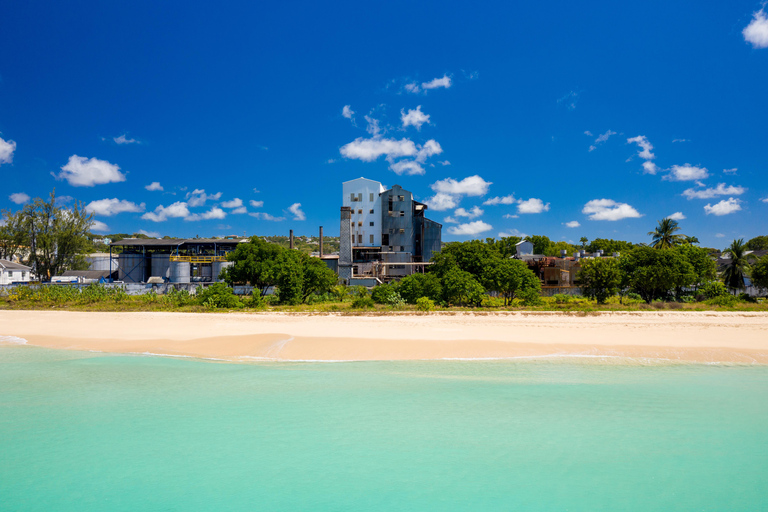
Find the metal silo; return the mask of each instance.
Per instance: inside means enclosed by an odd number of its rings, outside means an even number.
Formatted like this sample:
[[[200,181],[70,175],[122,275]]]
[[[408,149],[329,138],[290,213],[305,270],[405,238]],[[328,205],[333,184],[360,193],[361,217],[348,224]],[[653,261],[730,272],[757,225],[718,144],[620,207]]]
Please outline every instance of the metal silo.
[[[170,283],[190,283],[190,263],[183,261],[171,261],[170,264]]]
[[[118,279],[127,283],[140,283],[145,282],[145,258],[143,254],[120,253],[118,260],[119,265],[118,274]]]
[[[226,268],[231,267],[235,262],[223,261],[224,262],[218,261],[214,261],[213,264],[213,276],[212,274],[213,281],[221,281],[220,276],[222,270]]]
[[[151,262],[151,276],[156,277],[161,277],[164,279],[170,278],[170,268],[171,264],[169,254],[156,253],[152,255]]]

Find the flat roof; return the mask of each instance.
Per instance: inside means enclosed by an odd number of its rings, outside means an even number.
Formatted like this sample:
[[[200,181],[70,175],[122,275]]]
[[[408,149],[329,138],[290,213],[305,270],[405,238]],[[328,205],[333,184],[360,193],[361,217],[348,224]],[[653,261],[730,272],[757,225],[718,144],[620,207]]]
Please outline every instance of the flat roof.
[[[111,242],[109,246],[175,246],[189,244],[189,245],[210,244],[229,245],[247,242],[247,238],[239,239],[207,239],[203,238],[191,239],[151,239],[129,238]]]

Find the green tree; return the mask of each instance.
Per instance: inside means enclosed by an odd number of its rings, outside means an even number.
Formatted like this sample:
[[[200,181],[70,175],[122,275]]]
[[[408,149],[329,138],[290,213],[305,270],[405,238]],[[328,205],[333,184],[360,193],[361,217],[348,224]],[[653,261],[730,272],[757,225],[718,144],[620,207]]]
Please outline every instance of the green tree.
[[[758,250],[768,250],[768,236],[758,236],[751,239],[745,244],[745,249],[755,251]]]
[[[611,258],[596,258],[592,259],[586,259],[581,262],[582,267],[579,276],[580,276],[581,288],[584,294],[592,298],[596,299],[598,303],[604,304],[608,298],[616,294],[620,289],[622,274],[618,260]]]
[[[439,301],[442,297],[442,286],[438,277],[432,273],[424,274],[412,274],[401,279],[397,290],[405,301],[411,304],[415,304],[419,298],[426,297],[434,301]]]
[[[622,272],[622,287],[627,287],[639,294],[648,304],[656,299],[665,298],[669,296],[676,290],[692,285],[696,280],[696,274],[693,267],[679,252],[669,249],[655,249],[645,246],[635,248],[635,249],[619,257],[619,266]]]
[[[533,244],[533,253],[543,255],[547,254],[553,242],[546,236],[538,235],[527,236],[527,240]]]
[[[709,252],[703,248],[688,244],[683,244],[673,249],[683,256],[693,267],[696,277],[693,285],[697,288],[702,284],[716,278],[716,274],[717,266],[714,260],[709,256]]]
[[[582,236],[580,239],[581,247],[582,249],[586,249],[586,246],[588,242],[589,241],[587,237]]]
[[[510,299],[514,298],[518,295],[532,290],[540,294],[541,284],[535,273],[531,271],[526,263],[520,260],[508,259],[501,259],[495,264],[487,267],[483,276],[483,282],[486,288],[490,290],[499,292],[504,299],[505,306],[508,305]]]
[[[763,290],[763,293],[768,293],[768,255],[765,255],[754,263],[751,267],[750,271],[750,275],[753,285]]]
[[[485,293],[485,289],[475,278],[471,273],[461,270],[455,269],[446,274],[441,281],[444,295],[446,302],[453,304],[458,304],[459,306],[468,305],[476,306],[482,302],[482,298]]]
[[[668,249],[674,247],[683,243],[687,236],[680,234],[676,234],[680,229],[677,221],[667,217],[659,221],[657,228],[653,231],[647,234],[652,237],[652,242],[651,246],[656,249]]]
[[[483,273],[484,268],[492,261],[500,258],[500,254],[495,244],[491,244],[476,240],[462,242],[456,242],[448,243],[440,252],[433,256],[432,260],[433,264],[431,269],[438,277],[442,278],[455,267],[472,274],[476,279],[480,279]]]
[[[615,253],[624,253],[629,251],[635,247],[633,243],[620,240],[606,239],[597,238],[590,243],[587,247],[587,252],[594,253],[601,249],[605,255],[609,255]]]
[[[745,288],[744,278],[749,274],[749,261],[757,258],[752,254],[748,254],[743,239],[739,239],[733,241],[729,247],[723,252],[723,256],[728,258],[722,273],[723,283],[732,290],[739,290]]]
[[[0,216],[0,259],[12,260],[15,257],[25,258],[29,255],[22,249],[29,245],[29,235],[28,220],[23,211],[13,212],[9,210],[3,210]]]
[[[250,238],[249,242],[238,244],[235,250],[227,254],[228,261],[233,261],[233,265],[223,270],[221,277],[231,286],[237,283],[248,283],[260,290],[261,297],[265,295],[270,287],[277,284],[277,271],[276,264],[277,258],[285,249],[275,244],[269,243],[255,236]]]
[[[309,297],[314,294],[322,294],[330,292],[333,287],[338,283],[338,277],[321,259],[307,255],[306,253],[300,253],[303,270],[302,302],[306,302]]]
[[[501,257],[506,258],[514,256],[516,253],[516,244],[523,240],[522,238],[517,236],[511,236],[507,237],[503,237],[496,241],[493,239],[486,239],[493,241],[494,246],[501,256]]]
[[[286,304],[293,305],[301,303],[303,298],[304,276],[300,254],[298,251],[284,250],[276,258],[274,270],[277,289],[277,294],[280,304]]]
[[[577,247],[564,241],[559,241],[555,243],[551,243],[544,254],[548,256],[560,256],[562,250],[566,250],[566,256],[570,256],[579,249]]]

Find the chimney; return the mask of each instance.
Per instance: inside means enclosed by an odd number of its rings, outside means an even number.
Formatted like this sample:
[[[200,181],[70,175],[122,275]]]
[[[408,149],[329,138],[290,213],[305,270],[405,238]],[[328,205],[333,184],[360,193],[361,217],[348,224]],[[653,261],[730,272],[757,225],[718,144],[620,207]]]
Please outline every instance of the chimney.
[[[289,235],[289,249],[294,249],[294,239],[293,230],[290,230]]]
[[[350,282],[352,275],[352,242],[351,237],[353,236],[351,228],[351,207],[341,207],[340,216],[340,245],[338,267],[338,274],[340,279],[347,284]]]
[[[323,226],[319,226],[319,255],[322,259],[323,255],[323,248],[324,250],[323,243]]]

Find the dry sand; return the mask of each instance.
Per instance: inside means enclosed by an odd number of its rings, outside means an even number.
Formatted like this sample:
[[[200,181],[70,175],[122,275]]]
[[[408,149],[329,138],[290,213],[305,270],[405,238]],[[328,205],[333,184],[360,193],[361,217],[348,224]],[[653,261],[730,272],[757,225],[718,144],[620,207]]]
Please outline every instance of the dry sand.
[[[0,311],[0,336],[15,336],[27,340],[28,344],[54,348],[122,353],[144,353],[242,361],[265,360],[318,360],[329,361],[469,358],[500,358],[563,355],[615,356],[706,362],[768,363],[768,313],[662,312],[604,313],[585,316],[564,313],[434,314],[425,315],[399,314],[380,316],[357,316],[266,313],[222,314],[139,312],[118,313],[50,311]]]

